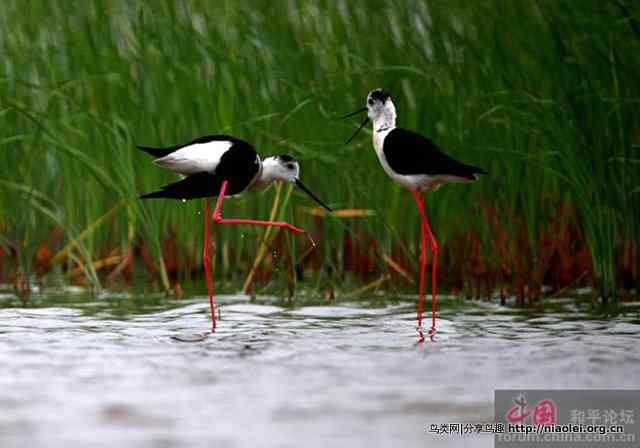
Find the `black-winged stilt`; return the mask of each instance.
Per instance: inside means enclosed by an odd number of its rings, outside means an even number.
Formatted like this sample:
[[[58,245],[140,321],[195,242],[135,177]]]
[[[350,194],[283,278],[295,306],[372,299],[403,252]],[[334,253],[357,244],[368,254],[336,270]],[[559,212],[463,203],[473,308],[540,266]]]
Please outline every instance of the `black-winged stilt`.
[[[412,193],[421,218],[421,245],[419,287],[419,296],[417,306],[417,318],[420,341],[424,340],[422,329],[422,319],[424,303],[424,288],[426,264],[426,240],[429,239],[432,258],[432,325],[428,334],[432,340],[436,327],[436,286],[438,246],[433,235],[425,212],[422,192],[435,191],[441,184],[449,182],[474,182],[479,174],[488,174],[485,170],[459,162],[444,153],[430,139],[412,131],[396,127],[396,110],[389,93],[381,89],[370,91],[367,97],[367,106],[342,117],[347,118],[362,112],[367,112],[367,116],[359,127],[346,143],[350,142],[370,120],[373,124],[373,146],[384,171],[395,181]]]
[[[211,274],[211,268],[209,251],[210,223],[235,225],[242,224],[280,227],[297,234],[306,232],[286,222],[266,221],[247,219],[223,219],[221,215],[222,203],[225,196],[230,197],[249,191],[264,189],[275,181],[291,182],[306,193],[325,209],[332,210],[325,204],[299,180],[300,169],[299,164],[293,157],[285,154],[266,158],[262,161],[251,144],[240,139],[225,135],[213,135],[198,138],[188,143],[165,148],[137,147],[155,157],[154,163],[185,177],[181,180],[164,186],[158,191],[142,195],[140,199],[157,198],[167,198],[184,200],[198,198],[205,198],[205,212],[203,252],[202,257],[206,280],[212,321],[212,330],[216,329],[216,317]],[[213,214],[209,216],[209,197],[218,196]]]

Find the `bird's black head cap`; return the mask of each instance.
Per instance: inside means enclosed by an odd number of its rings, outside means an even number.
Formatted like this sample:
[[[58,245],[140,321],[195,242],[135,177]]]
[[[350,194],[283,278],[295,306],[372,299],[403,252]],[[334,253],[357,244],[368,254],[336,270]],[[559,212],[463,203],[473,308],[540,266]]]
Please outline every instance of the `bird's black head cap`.
[[[390,93],[381,88],[377,88],[379,89],[372,90],[369,94],[369,98],[375,100],[381,101],[382,103],[386,102],[386,100],[390,98]]]
[[[290,155],[286,154],[282,154],[276,157],[281,160],[280,161],[284,163],[289,162],[294,162],[296,161],[295,158]]]

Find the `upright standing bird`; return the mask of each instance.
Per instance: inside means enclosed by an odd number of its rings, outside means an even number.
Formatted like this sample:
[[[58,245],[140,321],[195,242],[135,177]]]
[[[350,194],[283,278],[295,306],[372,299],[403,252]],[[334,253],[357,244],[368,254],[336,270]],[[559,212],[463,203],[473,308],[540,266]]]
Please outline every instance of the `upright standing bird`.
[[[205,198],[203,255],[202,256],[208,293],[213,331],[216,327],[216,317],[211,274],[211,268],[209,251],[210,223],[235,225],[242,224],[280,227],[297,234],[306,232],[286,222],[264,221],[245,219],[223,219],[221,215],[222,203],[225,196],[230,197],[246,192],[264,189],[275,181],[292,182],[327,210],[332,210],[325,204],[299,180],[300,169],[299,164],[293,157],[285,154],[266,158],[262,161],[251,144],[240,139],[226,135],[213,135],[198,138],[188,143],[164,148],[153,148],[139,145],[138,148],[155,157],[154,163],[185,177],[180,181],[166,185],[158,191],[142,195],[140,199],[157,198],[186,199]],[[213,214],[209,216],[209,197],[218,196]]]
[[[449,182],[474,182],[480,174],[488,174],[485,170],[459,162],[444,153],[430,139],[412,131],[396,127],[396,109],[389,93],[381,89],[376,89],[368,93],[366,107],[346,115],[342,118],[347,118],[362,112],[367,112],[367,116],[359,127],[346,143],[350,142],[370,120],[373,124],[373,146],[384,171],[395,181],[412,193],[421,218],[421,244],[419,288],[419,297],[417,305],[417,318],[420,341],[424,340],[422,325],[424,302],[424,290],[426,262],[426,245],[428,237],[432,256],[432,325],[428,334],[432,340],[436,327],[436,286],[438,246],[432,233],[425,211],[422,193],[438,189],[441,184]]]

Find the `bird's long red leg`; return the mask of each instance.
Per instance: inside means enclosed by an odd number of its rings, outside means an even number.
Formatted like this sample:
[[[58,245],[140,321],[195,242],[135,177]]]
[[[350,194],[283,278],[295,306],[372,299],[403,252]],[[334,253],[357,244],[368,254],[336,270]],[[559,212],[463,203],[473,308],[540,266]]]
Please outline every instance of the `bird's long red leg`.
[[[419,295],[416,307],[417,317],[417,323],[419,335],[419,340],[420,342],[424,341],[424,336],[422,326],[424,303],[424,289],[425,281],[426,259],[426,230],[423,217],[424,215],[424,209],[423,200],[419,192],[411,191],[420,214],[420,246],[419,269]]]
[[[227,186],[227,181],[224,181],[212,216],[212,219],[215,224],[244,225],[242,224],[270,227],[276,227],[283,228],[290,231],[295,234],[303,233],[307,233],[304,229],[298,228],[286,222],[274,221],[266,221],[247,219],[223,219],[221,216],[222,203]]]
[[[221,186],[213,213],[210,218],[214,224],[229,225],[239,225],[244,224],[260,226],[272,226],[286,229],[296,234],[307,232],[288,223],[275,221],[263,221],[247,219],[223,219],[221,216],[222,205],[228,184],[228,181],[224,180]],[[209,246],[209,204],[207,199],[205,205],[205,244],[203,252],[203,263],[205,267],[205,271],[211,312],[212,327],[215,332],[216,324],[215,303],[212,290],[211,268],[209,254],[208,250]],[[313,240],[309,237],[314,245]]]
[[[204,235],[202,259],[204,269],[209,301],[212,324],[212,331],[215,331],[216,325],[216,320],[215,305],[213,296],[213,292],[211,268],[211,264],[209,251],[210,243],[210,237],[209,198],[204,198]]]
[[[209,201],[205,199],[205,225],[203,257],[203,262],[205,269],[205,273],[209,298],[213,331],[215,332],[216,324],[215,301],[213,295],[213,290],[211,274],[211,267],[209,253],[209,232],[210,220],[215,224],[220,224],[239,225],[244,224],[262,226],[272,226],[286,229],[296,234],[307,232],[286,222],[270,221],[263,221],[247,219],[222,219],[221,214],[222,206],[229,181],[224,180],[221,186],[213,213],[209,218]]]
[[[430,242],[430,247],[432,258],[432,325],[429,331],[429,336],[432,341],[436,330],[436,307],[437,277],[438,251],[438,246],[432,232],[427,218],[425,214],[425,230]]]
[[[418,206],[424,231],[429,240],[432,259],[432,324],[429,333],[430,338],[432,341],[436,330],[436,312],[437,268],[438,248],[437,243],[432,233],[425,211],[422,199],[419,193],[414,192],[414,197],[420,205]]]

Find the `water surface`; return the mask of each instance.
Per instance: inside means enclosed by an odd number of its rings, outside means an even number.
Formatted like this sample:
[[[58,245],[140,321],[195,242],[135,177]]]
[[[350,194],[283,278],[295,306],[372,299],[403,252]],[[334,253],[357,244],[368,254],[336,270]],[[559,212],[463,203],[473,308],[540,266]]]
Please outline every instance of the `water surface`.
[[[640,356],[637,345],[640,322],[636,308],[609,320],[597,319],[573,305],[573,300],[559,301],[555,312],[531,313],[490,305],[443,300],[436,343],[417,344],[412,301],[375,306],[365,301],[318,306],[284,307],[266,296],[251,303],[246,296],[221,296],[222,318],[217,333],[200,342],[179,342],[174,337],[191,337],[208,328],[206,298],[176,302],[121,296],[88,300],[36,299],[31,307],[17,307],[15,301],[0,296],[0,447],[47,447],[88,446],[148,447],[217,446],[318,447],[331,445],[365,447],[412,446],[493,447],[492,436],[439,436],[428,433],[430,423],[487,423],[493,421],[493,393],[496,388],[639,388]]]

